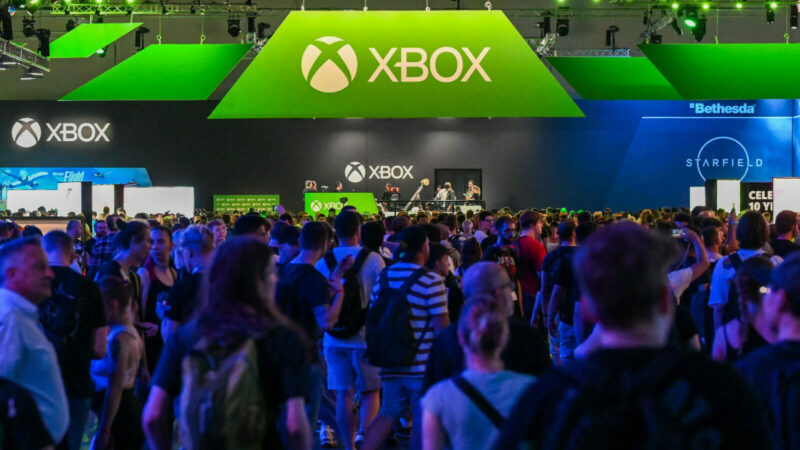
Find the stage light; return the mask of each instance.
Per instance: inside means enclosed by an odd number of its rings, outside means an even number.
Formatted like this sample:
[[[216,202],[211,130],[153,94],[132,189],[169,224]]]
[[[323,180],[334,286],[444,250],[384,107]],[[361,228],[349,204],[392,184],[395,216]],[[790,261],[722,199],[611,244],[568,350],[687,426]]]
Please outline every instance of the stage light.
[[[684,25],[690,29],[696,27],[698,23],[698,13],[696,7],[687,7],[686,14],[684,18]]]
[[[612,49],[616,49],[615,37],[615,33],[619,31],[619,27],[615,25],[610,25],[606,31],[606,37],[605,41],[607,46],[611,47]]]
[[[798,29],[798,6],[797,4],[793,4],[789,6],[790,10],[790,25],[791,29]]]
[[[556,31],[559,36],[567,36],[569,33],[569,19],[562,17],[561,18],[557,18],[556,23]]]
[[[268,23],[263,22],[259,22],[257,26],[257,37],[260,41],[261,40],[265,39],[267,37],[266,32],[266,30],[270,28],[272,26]]]
[[[671,7],[676,10],[679,9],[680,6],[679,3],[675,2],[676,3],[672,3]]]
[[[683,31],[680,27],[677,21],[677,19],[673,19],[670,23],[670,25],[675,32],[679,35],[683,35]]]
[[[49,57],[50,53],[49,46],[51,33],[49,29],[36,29],[36,35],[39,41],[38,53],[45,57]]]
[[[137,28],[135,35],[135,48],[139,50],[144,49],[144,34],[149,33],[149,29],[143,26]]]
[[[232,19],[228,19],[228,33],[231,37],[235,38],[239,36],[241,31],[240,26],[240,19],[236,18],[230,18]]]
[[[32,37],[36,34],[35,23],[34,19],[28,18],[23,18],[23,35],[28,38]]]
[[[710,4],[708,3],[703,3],[702,8],[705,10],[709,10],[710,8]]]
[[[68,32],[73,30],[76,26],[75,21],[71,19],[69,19],[66,24],[65,27],[66,31]]]
[[[707,19],[704,17],[697,19],[697,25],[691,30],[696,42],[701,42],[706,32]]]
[[[778,4],[775,2],[771,2],[769,6],[770,6],[770,8],[774,10],[775,9],[777,8]]]
[[[735,6],[737,9],[741,9],[743,8],[743,4],[741,2],[737,2]]]
[[[107,46],[97,50],[96,53],[99,57],[103,58],[106,56],[108,47]]]
[[[775,19],[775,11],[773,6],[772,8],[772,4],[771,4],[766,7],[766,22],[772,24],[770,23],[774,23]]]

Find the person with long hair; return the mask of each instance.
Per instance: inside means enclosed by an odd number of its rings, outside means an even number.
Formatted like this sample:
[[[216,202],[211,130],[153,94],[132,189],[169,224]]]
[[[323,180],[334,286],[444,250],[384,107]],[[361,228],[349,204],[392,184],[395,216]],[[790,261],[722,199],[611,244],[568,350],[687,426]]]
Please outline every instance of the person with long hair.
[[[733,280],[733,286],[737,291],[739,300],[740,316],[728,322],[718,329],[714,336],[712,351],[712,358],[719,361],[734,363],[755,349],[776,342],[776,336],[774,331],[767,322],[762,307],[763,289],[769,286],[772,263],[764,257],[756,256],[742,262]]]
[[[536,379],[532,376],[505,370],[501,354],[509,339],[508,313],[491,296],[480,296],[472,299],[465,307],[458,323],[458,340],[465,354],[466,370],[431,387],[422,400],[423,416],[423,450],[437,450],[447,448],[489,448],[499,435],[503,417],[507,417],[520,394]]]
[[[169,405],[181,392],[186,373],[182,373],[182,364],[186,356],[199,350],[209,352],[210,348],[197,348],[205,343],[224,353],[225,349],[236,349],[249,340],[254,341],[258,362],[259,384],[265,395],[257,413],[263,416],[265,422],[258,427],[263,448],[282,448],[281,434],[286,434],[290,448],[310,449],[310,428],[305,413],[305,400],[308,390],[308,374],[311,349],[307,340],[277,309],[274,296],[277,282],[276,270],[271,250],[264,241],[253,237],[233,237],[217,248],[207,276],[205,291],[205,302],[198,312],[197,318],[177,331],[168,340],[156,370],[143,418],[148,443],[151,449],[171,449],[169,433]],[[188,414],[181,422],[191,424],[192,415]],[[285,420],[279,422],[280,410],[285,410]],[[182,404],[182,411],[191,413],[191,409]],[[224,415],[224,410],[215,414]]]

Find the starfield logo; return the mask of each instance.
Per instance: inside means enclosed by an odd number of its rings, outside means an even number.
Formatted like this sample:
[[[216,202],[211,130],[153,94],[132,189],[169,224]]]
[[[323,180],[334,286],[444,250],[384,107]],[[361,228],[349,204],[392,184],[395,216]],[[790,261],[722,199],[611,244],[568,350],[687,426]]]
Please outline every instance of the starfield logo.
[[[719,103],[707,104],[700,102],[695,103],[690,103],[689,107],[693,110],[695,114],[701,115],[710,114],[731,114],[735,115],[748,114],[755,114],[755,104],[744,103],[740,105],[724,105]]]

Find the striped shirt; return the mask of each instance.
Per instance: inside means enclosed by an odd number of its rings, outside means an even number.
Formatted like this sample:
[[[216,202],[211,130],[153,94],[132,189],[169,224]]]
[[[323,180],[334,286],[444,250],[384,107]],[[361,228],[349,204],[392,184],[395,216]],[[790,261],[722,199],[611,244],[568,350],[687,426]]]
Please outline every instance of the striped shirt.
[[[415,339],[421,342],[412,366],[385,368],[381,369],[380,373],[382,377],[423,377],[427,360],[434,341],[435,331],[431,320],[438,316],[448,316],[446,291],[443,279],[439,275],[429,271],[421,277],[411,288],[407,297],[410,307],[410,319]],[[399,289],[403,283],[419,266],[413,263],[399,262],[386,268],[390,288]],[[376,301],[380,292],[380,283],[375,283],[370,302]]]

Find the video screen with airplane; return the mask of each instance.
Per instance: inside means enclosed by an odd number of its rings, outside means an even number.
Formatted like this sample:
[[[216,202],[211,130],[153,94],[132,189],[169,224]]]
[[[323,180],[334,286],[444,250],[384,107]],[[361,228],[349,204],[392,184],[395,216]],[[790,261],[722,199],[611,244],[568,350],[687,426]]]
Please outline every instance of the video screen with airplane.
[[[152,183],[146,168],[128,168],[44,167],[0,167],[0,199],[5,200],[7,196],[7,191],[11,189],[57,189],[57,183],[89,181],[95,184],[123,184],[129,187],[151,187]]]

